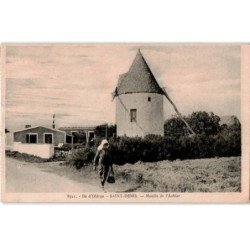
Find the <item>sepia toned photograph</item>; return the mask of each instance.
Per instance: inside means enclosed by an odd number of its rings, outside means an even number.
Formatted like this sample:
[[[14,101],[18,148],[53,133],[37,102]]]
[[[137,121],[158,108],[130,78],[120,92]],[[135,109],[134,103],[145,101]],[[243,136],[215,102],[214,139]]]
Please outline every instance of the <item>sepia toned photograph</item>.
[[[240,44],[159,44],[155,43],[127,44],[35,44],[7,44],[1,46],[2,106],[2,116],[5,123],[2,127],[2,191],[3,201],[10,202],[176,202],[249,202],[249,78],[249,46]]]

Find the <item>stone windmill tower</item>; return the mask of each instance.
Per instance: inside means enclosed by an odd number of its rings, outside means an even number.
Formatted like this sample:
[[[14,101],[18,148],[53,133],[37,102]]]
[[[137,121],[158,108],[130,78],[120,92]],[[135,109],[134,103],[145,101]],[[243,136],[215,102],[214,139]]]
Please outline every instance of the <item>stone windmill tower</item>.
[[[116,100],[116,113],[117,135],[120,136],[126,135],[132,137],[138,136],[143,137],[148,134],[164,135],[163,98],[165,94],[164,90],[160,87],[139,49],[137,54],[128,72],[119,76],[118,83],[114,93],[114,97]]]

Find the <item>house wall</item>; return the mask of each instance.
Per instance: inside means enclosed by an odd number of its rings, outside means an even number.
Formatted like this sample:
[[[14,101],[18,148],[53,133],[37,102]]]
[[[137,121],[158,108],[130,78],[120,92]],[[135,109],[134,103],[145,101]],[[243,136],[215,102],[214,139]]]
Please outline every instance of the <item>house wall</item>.
[[[65,143],[66,141],[66,134],[63,132],[56,131],[48,128],[42,127],[36,127],[38,128],[33,128],[22,131],[16,132],[14,132],[14,142],[17,142],[26,143],[26,135],[30,133],[37,133],[38,135],[38,143],[44,143],[44,133],[53,133],[53,143],[54,145],[58,145],[60,143]]]
[[[123,94],[116,97],[116,117],[117,131],[117,135],[120,136],[126,135],[132,137],[138,136],[143,137],[148,134],[164,135],[163,105],[163,95],[154,93],[133,93],[129,94]],[[130,109],[137,109],[137,122],[130,122]],[[152,101],[148,102],[148,97],[150,97]]]
[[[92,128],[75,128],[71,127],[73,128],[61,128],[61,130],[66,132],[68,135],[72,135],[72,131],[74,132],[78,132],[85,133],[87,142],[88,142],[89,137],[89,133],[91,132],[95,132],[95,128],[94,127]]]
[[[54,155],[54,146],[51,144],[30,144],[26,143],[14,142],[14,145],[13,150],[22,153],[24,153],[41,157],[41,158],[48,159]]]

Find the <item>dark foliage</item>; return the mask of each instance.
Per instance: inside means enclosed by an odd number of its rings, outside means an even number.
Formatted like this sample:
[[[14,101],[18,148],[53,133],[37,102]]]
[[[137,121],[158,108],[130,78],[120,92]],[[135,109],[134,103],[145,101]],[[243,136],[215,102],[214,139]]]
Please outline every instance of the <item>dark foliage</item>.
[[[63,146],[54,148],[61,151],[69,151],[73,149],[78,149],[87,147],[86,146],[86,144],[80,143],[70,144],[72,143],[67,143],[63,144]]]
[[[197,135],[189,135],[184,123],[179,118],[174,117],[166,121],[164,126],[165,132],[165,136],[149,135],[144,138],[132,138],[126,137],[114,138],[110,141],[112,154],[114,157],[115,164],[133,163],[140,161],[150,162],[151,161],[182,159],[210,158],[211,157],[237,156],[241,155],[241,127],[239,121],[230,126],[219,124],[220,118],[212,113],[200,112],[194,112],[193,114],[185,118]]]
[[[195,112],[190,115],[187,120],[190,126],[191,126],[195,133],[200,134],[204,134],[208,136],[211,135],[215,135],[219,133],[220,131],[220,126],[219,121],[220,123],[220,117],[211,113],[213,112],[209,113],[202,111],[204,112]]]
[[[143,138],[135,138],[121,137],[111,142],[110,147],[111,153],[113,156],[114,163],[121,165],[127,163],[134,163],[138,161],[151,162],[163,160],[188,159],[206,158],[217,157],[237,156],[241,155],[241,141],[240,132],[230,132],[226,137],[221,134],[208,136],[203,134],[200,135],[175,137],[173,136],[158,137],[151,136]]]
[[[195,112],[190,115],[191,116],[184,117],[184,118],[188,123],[197,135],[198,134],[204,134],[208,136],[210,135],[214,135],[218,134],[221,130],[221,127],[219,123],[220,121],[220,117],[212,113],[202,112]],[[188,135],[188,131],[185,124],[184,124],[179,117],[173,117],[165,122],[164,127],[164,132],[165,136],[179,136]]]
[[[70,164],[70,165],[74,166],[78,169],[79,169],[87,165],[92,162],[95,154],[95,151],[93,147],[86,147],[84,148],[72,150],[67,156],[66,159],[66,163]]]
[[[241,155],[241,127],[239,122],[229,126],[219,124],[220,118],[212,113],[209,114],[205,112],[196,112],[186,118],[192,128],[196,133],[196,135],[189,135],[184,123],[179,118],[173,117],[165,123],[165,135],[164,137],[156,135],[148,135],[144,138],[137,137],[133,138],[124,136],[125,137],[116,137],[114,136],[109,138],[110,148],[114,163],[120,165],[127,163],[134,163],[138,161],[149,162],[153,162],[163,160],[192,159],[218,157],[239,156]],[[78,167],[89,163],[93,160],[96,147],[101,139],[101,136],[95,146],[77,150],[73,152],[69,162]]]
[[[177,136],[188,135],[188,131],[185,124],[177,117],[173,117],[165,122],[164,127],[164,135],[167,136]],[[184,118],[186,119],[185,116]]]

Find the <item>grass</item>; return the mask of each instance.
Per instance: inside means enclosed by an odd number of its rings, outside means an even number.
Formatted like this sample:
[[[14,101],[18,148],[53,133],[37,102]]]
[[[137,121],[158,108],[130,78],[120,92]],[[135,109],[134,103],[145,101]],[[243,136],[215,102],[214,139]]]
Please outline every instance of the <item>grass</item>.
[[[116,168],[116,177],[122,179],[126,182],[129,182],[137,186],[136,192],[241,192],[241,157],[231,157],[225,158],[200,159],[194,160],[186,160],[182,161],[178,160],[172,162],[170,161],[164,161],[152,163],[143,163],[139,162],[135,164],[127,164]]]
[[[222,158],[201,159],[189,160],[161,161],[148,163],[142,162],[138,162],[134,164],[126,164],[122,166],[114,165],[114,168],[116,180],[116,184],[110,184],[110,191],[115,192],[241,192],[241,157],[224,157]],[[5,155],[23,161],[43,164],[37,164],[46,171],[57,174],[61,176],[65,176],[73,180],[80,182],[86,182],[95,185],[99,185],[98,173],[92,170],[93,166],[91,165],[86,166],[79,170],[72,166],[63,163],[51,162],[51,159],[47,160],[34,156],[8,151]]]
[[[16,151],[12,151],[6,150],[5,153],[6,156],[9,157],[22,161],[34,163],[40,163],[47,162],[48,160],[41,158],[40,157],[28,154],[22,153]]]
[[[53,162],[54,161],[61,161],[65,160],[65,157],[55,156],[48,159],[45,159],[37,156],[24,153],[21,153],[17,151],[12,151],[6,150],[5,153],[6,156],[12,158],[22,161],[26,162],[35,163]]]
[[[115,185],[109,183],[110,191],[115,192],[241,192],[241,157],[225,157],[223,158],[215,158],[207,159],[164,161],[149,163],[140,162],[133,164],[126,164],[122,166],[114,165],[115,176],[116,180]],[[93,166],[89,165],[79,170],[69,165],[62,164],[51,168],[47,168],[47,171],[56,173],[62,176],[66,176],[69,178],[79,182],[87,182],[97,186],[99,182],[98,173],[92,170]]]

